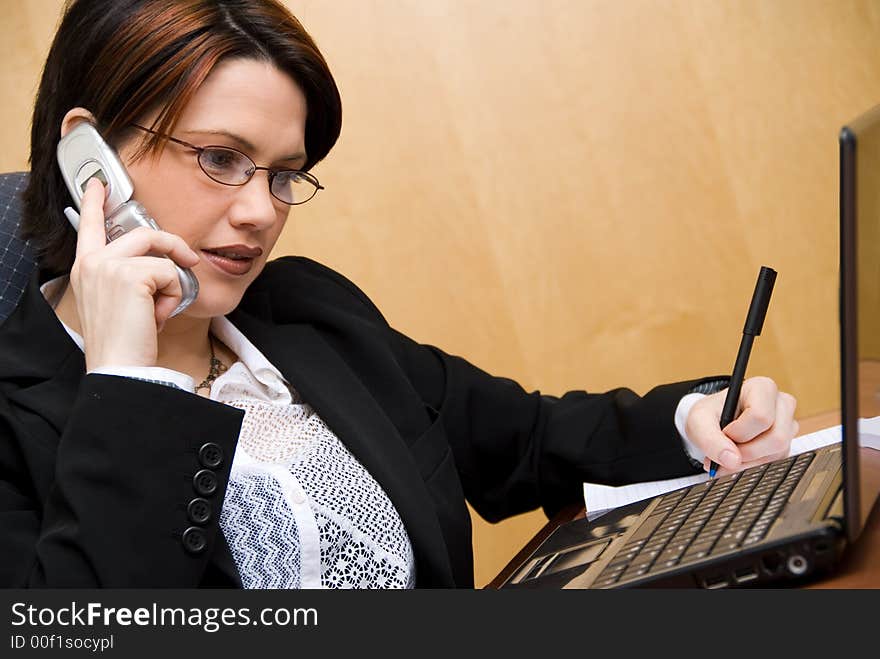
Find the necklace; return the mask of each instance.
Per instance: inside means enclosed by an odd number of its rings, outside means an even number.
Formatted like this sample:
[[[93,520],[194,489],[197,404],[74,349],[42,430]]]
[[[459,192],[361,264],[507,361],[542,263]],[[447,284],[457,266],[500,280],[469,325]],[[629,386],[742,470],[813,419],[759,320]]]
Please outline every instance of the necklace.
[[[211,355],[209,372],[207,376],[195,389],[196,394],[202,389],[206,389],[210,392],[213,383],[219,375],[226,371],[227,367],[223,364],[221,360],[216,357],[215,352],[213,335],[209,334],[209,342]]]

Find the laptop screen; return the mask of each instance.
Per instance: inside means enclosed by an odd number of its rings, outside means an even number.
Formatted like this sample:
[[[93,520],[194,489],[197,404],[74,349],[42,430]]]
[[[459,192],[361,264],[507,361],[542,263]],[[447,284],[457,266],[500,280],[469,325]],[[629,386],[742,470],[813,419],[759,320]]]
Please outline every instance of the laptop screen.
[[[852,541],[858,537],[880,489],[880,452],[863,446],[866,435],[880,435],[880,105],[844,126],[840,133],[840,277],[841,364],[844,500],[847,537]]]

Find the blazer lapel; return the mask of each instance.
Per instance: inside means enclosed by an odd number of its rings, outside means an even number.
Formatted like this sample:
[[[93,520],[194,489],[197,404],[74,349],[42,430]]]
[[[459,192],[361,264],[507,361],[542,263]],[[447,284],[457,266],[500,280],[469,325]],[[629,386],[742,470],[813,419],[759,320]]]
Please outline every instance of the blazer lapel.
[[[412,543],[418,570],[434,575],[432,581],[453,585],[452,571],[444,538],[427,488],[410,453],[396,428],[366,388],[338,353],[309,324],[271,325],[244,313],[236,312],[229,317],[238,328],[282,373],[382,487],[399,513]]]

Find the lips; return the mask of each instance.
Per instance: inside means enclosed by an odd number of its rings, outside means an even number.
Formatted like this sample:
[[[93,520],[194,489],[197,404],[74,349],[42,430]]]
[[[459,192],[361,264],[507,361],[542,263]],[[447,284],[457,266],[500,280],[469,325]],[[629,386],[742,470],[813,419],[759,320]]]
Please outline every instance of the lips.
[[[220,247],[201,249],[207,261],[224,273],[237,276],[243,275],[250,271],[256,258],[262,254],[262,249],[258,247],[251,247],[244,245],[229,245]]]

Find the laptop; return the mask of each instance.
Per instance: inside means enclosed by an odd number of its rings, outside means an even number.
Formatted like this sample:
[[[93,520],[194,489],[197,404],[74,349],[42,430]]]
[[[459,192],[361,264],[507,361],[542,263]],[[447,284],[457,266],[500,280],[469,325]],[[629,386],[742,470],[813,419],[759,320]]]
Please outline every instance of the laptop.
[[[833,569],[847,546],[858,538],[880,489],[880,451],[861,446],[859,420],[880,416],[880,105],[843,127],[840,133],[840,304],[841,442],[620,507],[594,520],[575,520],[559,527],[502,583],[502,588],[606,589],[636,587],[686,587],[717,588],[797,584]],[[865,424],[861,432],[867,433],[872,424]]]

